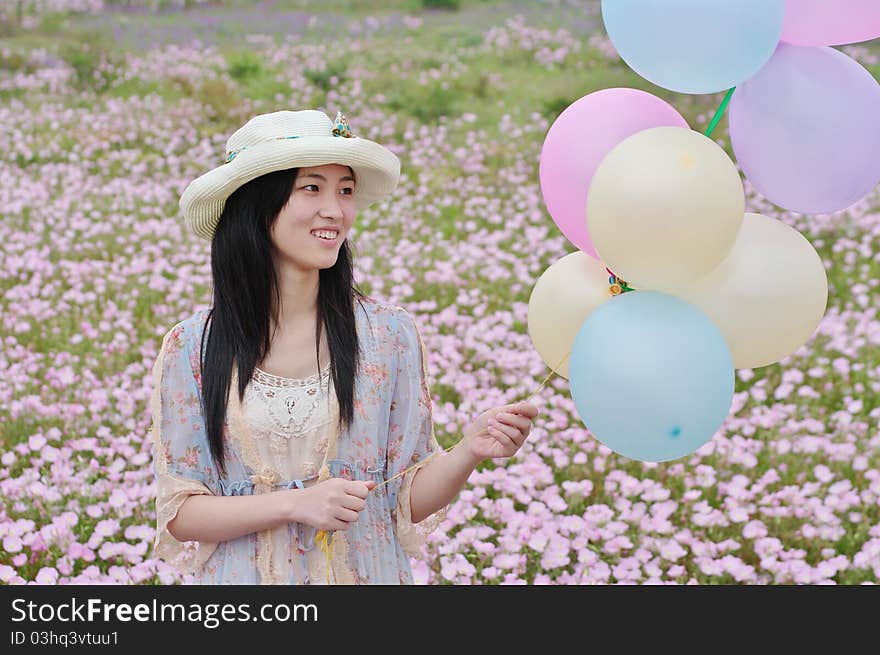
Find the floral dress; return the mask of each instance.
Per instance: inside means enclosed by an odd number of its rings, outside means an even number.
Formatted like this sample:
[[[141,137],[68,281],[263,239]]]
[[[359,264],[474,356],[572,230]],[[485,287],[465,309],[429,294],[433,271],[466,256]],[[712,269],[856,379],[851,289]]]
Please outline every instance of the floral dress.
[[[219,543],[180,543],[166,529],[186,499],[193,494],[240,495],[308,487],[330,477],[382,482],[440,450],[434,435],[424,346],[412,316],[401,308],[369,298],[355,305],[361,360],[355,384],[354,420],[346,430],[338,431],[338,406],[328,366],[312,378],[290,379],[256,369],[239,404],[236,366],[233,370],[224,432],[226,475],[222,477],[212,462],[201,406],[201,383],[198,354],[207,313],[204,309],[173,327],[166,335],[153,369],[152,436],[157,492],[155,554],[202,584],[363,584],[412,584],[409,556],[418,556],[426,536],[445,518],[445,507],[415,525],[410,518],[410,489],[417,471],[409,472],[372,491],[358,520],[348,530],[333,532],[329,572],[325,554],[315,546],[316,528],[300,523],[291,523]]]

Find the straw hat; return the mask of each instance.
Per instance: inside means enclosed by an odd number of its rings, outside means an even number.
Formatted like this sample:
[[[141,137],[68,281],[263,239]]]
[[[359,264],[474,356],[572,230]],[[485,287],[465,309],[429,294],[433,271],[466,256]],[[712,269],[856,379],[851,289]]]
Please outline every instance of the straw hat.
[[[282,110],[253,117],[227,140],[225,163],[193,180],[182,194],[179,204],[188,228],[199,237],[210,241],[227,199],[240,186],[264,174],[289,168],[314,166],[335,163],[351,167],[356,179],[354,196],[355,206],[360,210],[389,195],[396,187],[400,171],[400,160],[384,146],[352,134],[346,117],[339,111],[334,122],[323,111],[313,110],[288,111]]]

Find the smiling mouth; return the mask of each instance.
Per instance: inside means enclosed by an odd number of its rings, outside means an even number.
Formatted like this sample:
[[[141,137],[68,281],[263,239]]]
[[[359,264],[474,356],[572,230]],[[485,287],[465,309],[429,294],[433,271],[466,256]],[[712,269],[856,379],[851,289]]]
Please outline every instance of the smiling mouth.
[[[311,233],[314,237],[322,241],[327,242],[333,242],[337,240],[339,233],[338,231],[326,230],[318,230]]]

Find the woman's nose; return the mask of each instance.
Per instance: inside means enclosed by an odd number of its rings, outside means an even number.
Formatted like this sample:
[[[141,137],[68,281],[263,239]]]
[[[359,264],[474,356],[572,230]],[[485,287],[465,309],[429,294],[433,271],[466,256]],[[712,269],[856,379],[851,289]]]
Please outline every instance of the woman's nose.
[[[343,215],[342,206],[335,194],[326,199],[322,204],[321,214],[327,218],[342,219]]]

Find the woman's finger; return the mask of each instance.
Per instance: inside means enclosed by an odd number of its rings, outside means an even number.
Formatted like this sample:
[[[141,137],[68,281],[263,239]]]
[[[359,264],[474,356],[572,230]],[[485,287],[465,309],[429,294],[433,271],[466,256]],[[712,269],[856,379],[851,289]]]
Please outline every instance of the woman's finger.
[[[512,412],[523,416],[530,419],[535,418],[539,412],[538,407],[532,403],[522,402],[513,406],[511,410]]]
[[[532,423],[527,418],[506,412],[502,412],[496,415],[496,420],[504,424],[515,427],[521,431],[525,431]]]
[[[364,500],[356,496],[350,495],[346,495],[341,501],[343,507],[354,511],[359,512],[365,509],[366,503]]]
[[[346,481],[344,488],[345,492],[350,495],[355,496],[359,498],[364,499],[368,496],[369,492],[373,487],[370,486],[372,483],[374,487],[376,483],[356,480]]]
[[[500,424],[496,426],[490,424],[489,429],[490,433],[506,448],[516,448],[518,447],[514,438],[514,434],[518,434],[518,430],[514,428]]]
[[[358,513],[350,509],[343,507],[339,507],[334,513],[334,517],[339,520],[350,523],[357,521],[358,517]]]
[[[517,427],[508,425],[501,423],[499,427],[513,440],[517,447],[521,447],[524,442],[530,428],[530,424],[527,424],[525,431]]]

